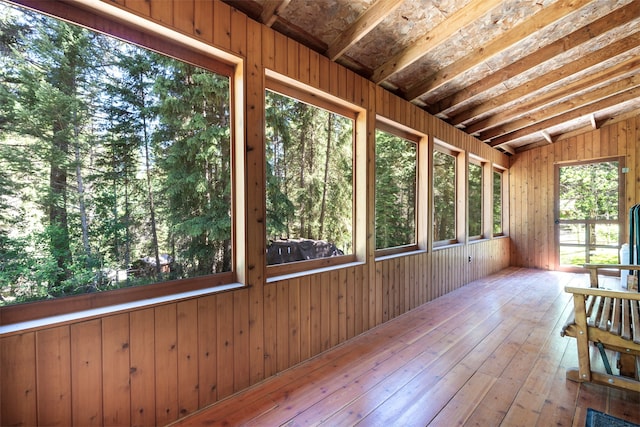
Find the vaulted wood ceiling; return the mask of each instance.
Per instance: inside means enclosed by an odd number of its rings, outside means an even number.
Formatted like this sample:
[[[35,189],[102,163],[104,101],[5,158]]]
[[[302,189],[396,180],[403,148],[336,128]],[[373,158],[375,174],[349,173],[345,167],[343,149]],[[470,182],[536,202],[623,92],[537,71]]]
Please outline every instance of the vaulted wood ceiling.
[[[511,154],[543,144],[552,143],[562,136],[589,127],[596,128],[605,123],[637,112],[640,106],[640,0],[223,0],[251,17],[321,53],[496,148]]]

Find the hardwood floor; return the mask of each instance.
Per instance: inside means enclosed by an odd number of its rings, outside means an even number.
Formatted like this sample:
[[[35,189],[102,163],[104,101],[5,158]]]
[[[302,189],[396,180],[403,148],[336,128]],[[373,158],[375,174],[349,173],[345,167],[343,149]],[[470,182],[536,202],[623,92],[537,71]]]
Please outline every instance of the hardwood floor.
[[[294,367],[251,388],[177,422],[176,426],[250,425],[255,426],[350,425],[371,426],[584,426],[587,408],[591,408],[640,424],[640,394],[589,384],[578,384],[565,380],[565,368],[578,365],[574,338],[560,337],[559,331],[573,307],[570,297],[562,291],[566,284],[588,284],[587,276],[537,270],[510,268],[497,274],[470,284],[373,329],[336,348]]]

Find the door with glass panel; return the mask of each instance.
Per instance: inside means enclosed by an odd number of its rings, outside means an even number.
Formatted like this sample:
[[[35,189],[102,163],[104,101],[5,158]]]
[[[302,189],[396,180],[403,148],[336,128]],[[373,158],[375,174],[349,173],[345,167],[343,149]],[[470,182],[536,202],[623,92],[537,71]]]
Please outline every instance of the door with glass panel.
[[[585,162],[573,164],[556,165],[556,243],[559,269],[570,270],[580,268],[586,263],[614,264],[618,262],[620,244],[622,240],[623,225],[622,174],[622,159],[610,159],[605,161]]]

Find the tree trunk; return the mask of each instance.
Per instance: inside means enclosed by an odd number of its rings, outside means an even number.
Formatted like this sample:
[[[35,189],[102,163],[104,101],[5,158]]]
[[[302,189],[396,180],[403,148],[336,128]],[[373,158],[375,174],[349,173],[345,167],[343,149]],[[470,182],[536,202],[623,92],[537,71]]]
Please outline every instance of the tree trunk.
[[[332,123],[333,115],[329,113],[328,122],[328,130],[326,150],[325,165],[324,175],[323,190],[321,206],[320,219],[319,239],[324,239],[324,222],[326,206],[326,202],[328,181],[329,171],[330,153],[331,145],[332,127]]]

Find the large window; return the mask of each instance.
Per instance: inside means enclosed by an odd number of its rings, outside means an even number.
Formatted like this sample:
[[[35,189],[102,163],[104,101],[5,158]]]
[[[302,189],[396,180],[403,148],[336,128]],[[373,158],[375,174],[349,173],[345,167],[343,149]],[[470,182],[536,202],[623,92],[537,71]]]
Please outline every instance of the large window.
[[[0,29],[3,33],[0,60],[0,258],[0,305],[227,272],[232,269],[231,202],[230,77],[110,38],[67,23],[0,3]]]
[[[325,259],[353,253],[353,224],[354,136],[355,114],[338,106],[315,99],[302,92],[270,80],[266,94],[266,119],[265,124],[266,158],[267,264],[271,265],[318,259]]]
[[[376,130],[376,158],[375,215],[376,249],[416,245],[416,213],[417,177],[417,143],[385,131]]]
[[[456,241],[457,237],[457,230],[456,226],[457,216],[457,153],[451,151],[443,147],[437,146],[433,153],[433,239],[434,243],[444,244]]]
[[[483,234],[483,199],[484,195],[483,188],[483,167],[480,162],[470,161],[468,167],[468,220],[469,238],[480,238]]]
[[[503,219],[503,178],[504,172],[494,169],[493,174],[493,224],[492,231],[494,236],[496,236],[504,234]]]

